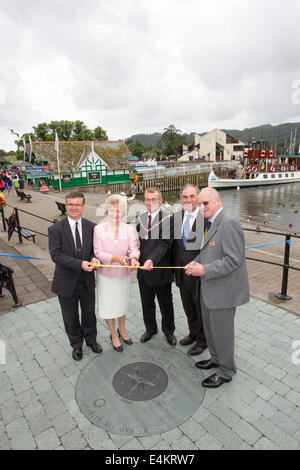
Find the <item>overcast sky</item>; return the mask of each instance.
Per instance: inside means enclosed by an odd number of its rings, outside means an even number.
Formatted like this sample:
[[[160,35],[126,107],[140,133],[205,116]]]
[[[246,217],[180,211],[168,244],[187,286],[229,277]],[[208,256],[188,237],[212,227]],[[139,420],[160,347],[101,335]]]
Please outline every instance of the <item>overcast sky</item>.
[[[215,0],[0,0],[0,148],[7,150],[15,149],[14,138],[7,128],[12,128],[21,134],[32,130],[33,125],[54,120],[82,120],[91,129],[101,124],[111,140],[126,138],[137,133],[161,132],[172,123],[184,132],[203,132],[215,128],[242,129],[268,123],[275,124],[300,120],[300,42],[299,38],[300,0],[229,0],[225,2]]]

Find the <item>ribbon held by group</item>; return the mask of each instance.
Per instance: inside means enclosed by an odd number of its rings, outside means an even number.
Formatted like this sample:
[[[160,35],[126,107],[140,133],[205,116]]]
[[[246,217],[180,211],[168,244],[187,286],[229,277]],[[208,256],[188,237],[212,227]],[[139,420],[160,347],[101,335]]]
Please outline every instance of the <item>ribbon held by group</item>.
[[[111,265],[98,264],[95,264],[91,265],[93,268],[102,267],[116,268],[139,269],[143,269],[143,266],[118,265],[117,264]],[[281,243],[288,243],[291,247],[291,241],[289,240],[280,240],[280,241],[263,244],[254,246],[246,247],[245,250],[255,249],[258,248],[275,245]],[[18,255],[14,254],[4,253],[0,253],[0,256],[15,258],[27,259],[38,260],[47,260],[47,258],[39,258],[35,257]],[[185,269],[185,267],[183,266],[170,266],[153,266],[153,269]]]
[[[100,267],[117,268],[137,269],[144,269],[143,266],[139,266],[121,265],[112,265],[96,264],[92,264],[91,267],[96,268]],[[153,269],[184,269],[184,266],[177,267],[163,266],[153,266]]]

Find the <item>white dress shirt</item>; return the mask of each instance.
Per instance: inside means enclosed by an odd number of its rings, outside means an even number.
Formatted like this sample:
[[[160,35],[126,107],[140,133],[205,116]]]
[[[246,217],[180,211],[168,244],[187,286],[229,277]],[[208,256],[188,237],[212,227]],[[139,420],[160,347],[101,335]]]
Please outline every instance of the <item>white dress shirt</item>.
[[[188,215],[190,216],[189,219],[189,231],[190,231],[194,223],[199,211],[199,207],[197,207],[193,212],[189,212],[185,210],[183,219],[182,228],[182,235],[183,233],[183,228]]]
[[[80,219],[77,221],[76,221],[68,216],[68,222],[69,222],[73,237],[75,246],[77,249],[76,241],[76,237],[75,233],[76,227],[76,222],[78,222],[78,229],[81,241],[81,246],[82,244],[82,219]]]

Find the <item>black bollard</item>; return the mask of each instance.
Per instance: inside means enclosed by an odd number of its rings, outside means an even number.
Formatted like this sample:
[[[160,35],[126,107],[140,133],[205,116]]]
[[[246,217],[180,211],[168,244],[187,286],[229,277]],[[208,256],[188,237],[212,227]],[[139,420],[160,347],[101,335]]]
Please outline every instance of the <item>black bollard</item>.
[[[282,284],[281,293],[278,293],[274,295],[279,299],[284,300],[292,300],[293,297],[287,295],[288,282],[289,264],[290,250],[290,246],[291,234],[287,234],[289,235],[286,235],[286,242],[285,247],[284,264],[283,269]]]

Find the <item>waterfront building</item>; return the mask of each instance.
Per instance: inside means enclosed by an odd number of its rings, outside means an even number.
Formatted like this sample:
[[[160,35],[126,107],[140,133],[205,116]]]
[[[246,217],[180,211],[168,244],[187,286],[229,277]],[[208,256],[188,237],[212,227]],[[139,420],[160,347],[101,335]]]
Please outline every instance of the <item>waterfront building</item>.
[[[49,166],[52,177],[48,184],[53,188],[58,189],[60,184],[62,188],[88,186],[103,184],[126,183],[130,182],[130,175],[132,172],[127,158],[132,155],[127,146],[123,140],[118,141],[60,141],[58,155],[53,141],[47,142],[42,142],[38,141],[32,142],[35,159],[36,162],[46,162]]]
[[[177,161],[191,161],[200,159],[212,162],[221,161],[240,160],[243,156],[243,152],[246,144],[240,141],[229,134],[219,129],[215,129],[202,135],[194,133],[194,140],[193,144],[189,146],[183,144],[182,155]]]

